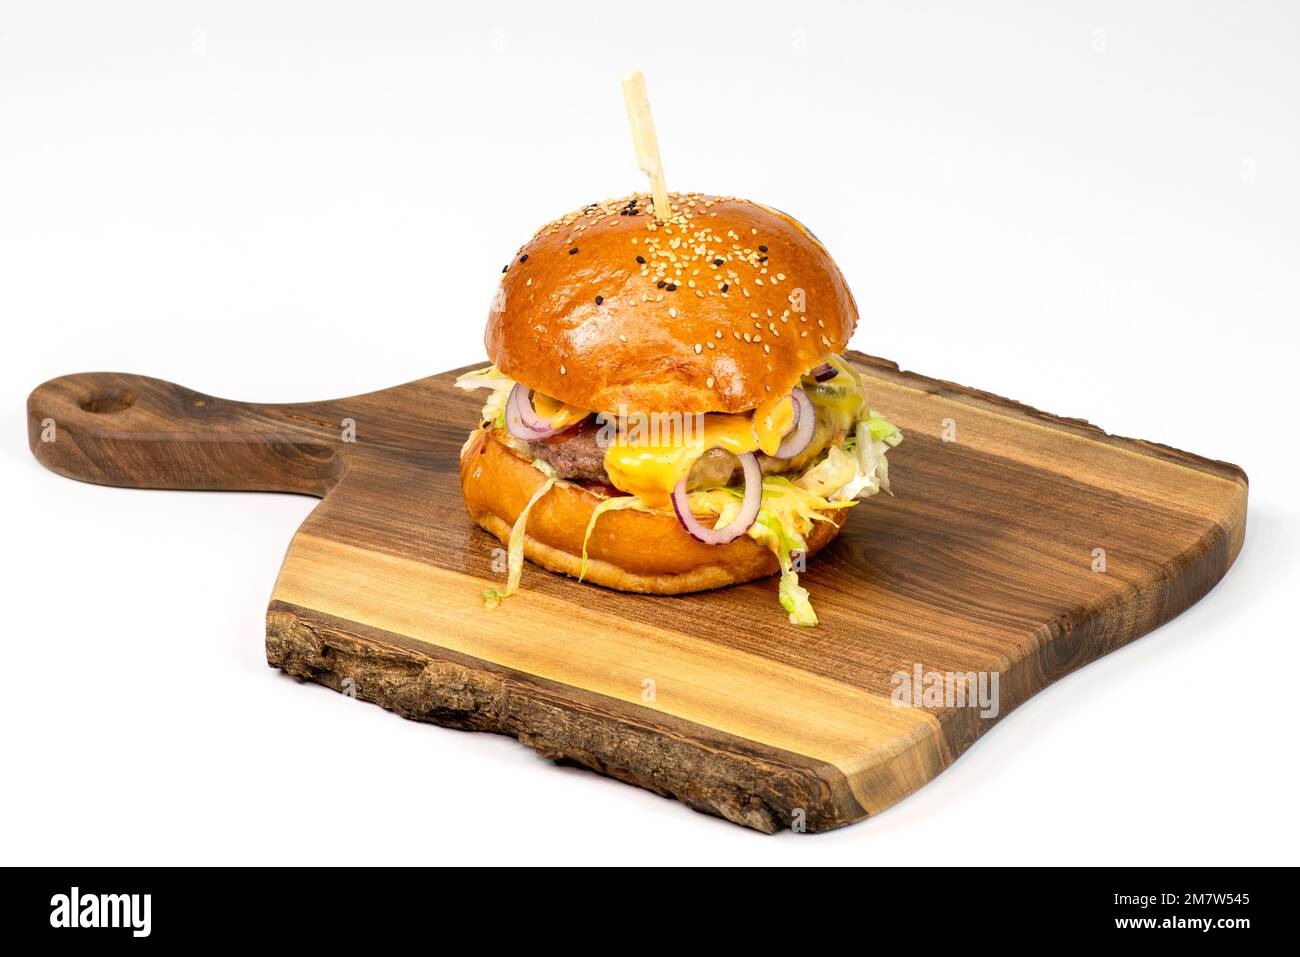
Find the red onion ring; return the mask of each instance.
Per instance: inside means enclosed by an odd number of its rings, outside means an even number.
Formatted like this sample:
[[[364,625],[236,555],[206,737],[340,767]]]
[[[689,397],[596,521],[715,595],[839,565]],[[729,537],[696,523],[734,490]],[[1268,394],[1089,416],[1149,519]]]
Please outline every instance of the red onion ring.
[[[829,361],[811,369],[810,375],[819,383],[827,381],[838,375],[838,371]]]
[[[774,458],[781,459],[793,458],[803,452],[811,442],[815,432],[816,420],[815,411],[811,401],[802,388],[795,387],[791,393],[794,404],[795,415],[793,424],[775,453]]]
[[[521,420],[525,427],[534,431],[548,431],[551,427],[551,422],[537,413],[530,394],[530,390],[517,383],[512,392],[512,397],[515,397]]]
[[[698,521],[691,512],[687,499],[685,476],[678,482],[672,494],[672,501],[676,515],[687,532],[695,539],[709,545],[720,545],[729,543],[748,531],[757,518],[761,505],[763,489],[762,474],[757,457],[754,453],[746,453],[738,456],[744,471],[745,489],[740,510],[732,521],[723,527],[710,529]]]
[[[524,441],[539,441],[566,432],[578,423],[573,423],[560,428],[553,427],[550,420],[538,415],[529,396],[529,390],[518,382],[512,389],[507,401],[505,411],[505,421],[510,434]]]

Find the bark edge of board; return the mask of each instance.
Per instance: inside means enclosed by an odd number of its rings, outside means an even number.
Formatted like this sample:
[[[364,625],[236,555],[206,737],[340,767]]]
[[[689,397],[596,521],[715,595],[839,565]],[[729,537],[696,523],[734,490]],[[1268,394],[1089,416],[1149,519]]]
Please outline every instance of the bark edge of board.
[[[769,834],[788,828],[798,812],[808,832],[832,830],[866,818],[840,772],[832,766],[732,737],[717,730],[503,668],[443,649],[412,645],[398,636],[330,617],[277,600],[268,608],[266,624],[266,663],[298,679],[320,683],[347,696],[371,702],[407,718],[454,729],[510,735],[545,759],[579,766],[677,800],[691,808]]]

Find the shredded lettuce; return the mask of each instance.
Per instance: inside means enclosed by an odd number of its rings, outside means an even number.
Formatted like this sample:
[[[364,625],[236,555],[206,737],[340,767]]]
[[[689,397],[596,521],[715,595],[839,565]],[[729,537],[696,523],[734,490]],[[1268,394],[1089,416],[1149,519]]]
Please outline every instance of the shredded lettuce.
[[[845,452],[850,454],[855,464],[855,474],[832,497],[836,499],[861,498],[875,494],[881,490],[890,491],[888,471],[887,451],[901,442],[903,437],[901,432],[873,410],[868,417],[859,420],[852,435],[845,440],[843,447]]]
[[[807,627],[817,626],[818,621],[807,590],[800,585],[798,574],[794,567],[794,553],[805,553],[807,548],[805,537],[817,521],[831,521],[824,512],[857,504],[852,500],[834,501],[794,484],[785,478],[769,477],[764,483],[764,497],[758,520],[750,531],[751,536],[774,551],[780,566],[778,597],[792,624]]]
[[[483,593],[485,608],[491,610],[498,606],[500,602],[518,591],[523,567],[525,530],[528,516],[534,504],[556,484],[557,478],[555,471],[548,463],[539,459],[532,463],[535,468],[544,473],[546,480],[532,495],[512,526],[507,545],[507,586],[503,593],[491,588]]]
[[[505,405],[511,391],[516,383],[497,369],[493,364],[484,368],[462,374],[455,381],[456,387],[470,391],[483,388],[492,390],[481,411],[481,419],[501,428],[504,424]]]
[[[869,416],[865,421],[873,440],[885,442],[889,447],[896,447],[903,439],[902,432],[890,423],[874,410],[870,410]]]
[[[828,498],[854,481],[858,474],[858,464],[856,458],[839,447],[831,446],[827,450],[824,458],[810,467],[800,476],[793,481],[795,485],[824,498]]]
[[[798,585],[798,573],[794,567],[794,554],[806,551],[805,537],[817,521],[829,521],[826,511],[854,506],[853,500],[833,501],[782,476],[769,476],[764,479],[762,504],[757,518],[747,533],[757,542],[775,553],[780,567],[779,598],[793,625],[814,626],[818,623],[807,590]],[[716,514],[716,524],[725,525],[738,513],[743,496],[743,487],[727,486],[694,492],[687,498],[693,512]]]
[[[604,512],[632,508],[638,508],[642,510],[648,510],[639,497],[631,495],[625,495],[606,498],[595,507],[585,531],[582,548],[582,560],[580,569],[579,582],[584,579],[588,564],[588,542],[598,519]]]
[[[777,556],[780,569],[778,596],[781,605],[788,612],[790,624],[813,628],[819,622],[812,607],[808,591],[799,585],[798,574],[794,568],[793,553],[806,551],[806,543],[800,531],[792,525],[790,517],[783,518],[767,509],[761,509],[759,516],[750,532],[751,537],[773,550]]]
[[[814,627],[820,624],[811,603],[808,590],[798,584],[798,575],[783,564],[779,580],[778,597],[781,605],[789,614],[790,624],[806,627]]]

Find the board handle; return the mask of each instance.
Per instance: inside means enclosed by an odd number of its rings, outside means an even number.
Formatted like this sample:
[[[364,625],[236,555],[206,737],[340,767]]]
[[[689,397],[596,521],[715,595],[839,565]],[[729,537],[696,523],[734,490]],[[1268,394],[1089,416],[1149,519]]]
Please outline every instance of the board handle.
[[[83,373],[53,379],[36,388],[27,399],[29,443],[35,457],[52,471],[77,480],[114,486],[161,489],[282,491],[323,496],[342,473],[340,424],[324,405],[265,405],[224,400],[157,379],[121,373]]]

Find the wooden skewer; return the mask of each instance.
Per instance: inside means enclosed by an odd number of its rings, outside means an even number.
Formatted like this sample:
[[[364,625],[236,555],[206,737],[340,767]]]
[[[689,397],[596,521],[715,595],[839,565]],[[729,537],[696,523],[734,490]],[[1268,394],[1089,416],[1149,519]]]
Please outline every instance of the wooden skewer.
[[[653,198],[653,212],[657,220],[666,222],[671,216],[671,209],[644,77],[639,70],[626,75],[621,82],[639,168],[649,176]]]

